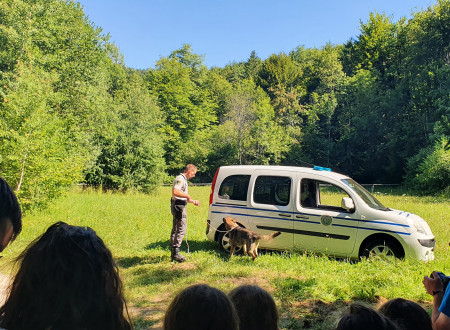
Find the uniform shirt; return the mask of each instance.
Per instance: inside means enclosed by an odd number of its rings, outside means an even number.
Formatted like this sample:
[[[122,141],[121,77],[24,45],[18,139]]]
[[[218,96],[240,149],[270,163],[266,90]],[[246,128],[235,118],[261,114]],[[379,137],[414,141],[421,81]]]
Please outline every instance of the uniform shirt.
[[[439,311],[444,314],[448,317],[450,317],[450,285],[448,285],[443,299],[439,308]]]
[[[178,190],[186,194],[188,194],[188,185],[187,178],[182,174],[181,174],[177,176],[174,181],[173,188]],[[184,198],[173,196],[174,199],[183,200],[183,201],[187,201],[187,198]]]

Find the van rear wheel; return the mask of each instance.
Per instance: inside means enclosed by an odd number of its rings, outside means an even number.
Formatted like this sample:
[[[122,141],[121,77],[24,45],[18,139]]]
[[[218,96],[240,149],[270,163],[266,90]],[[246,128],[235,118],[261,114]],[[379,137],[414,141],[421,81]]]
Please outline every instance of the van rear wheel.
[[[369,258],[370,257],[393,258],[403,258],[404,256],[399,248],[397,244],[396,244],[390,240],[384,239],[374,239],[376,240],[369,241],[364,248],[361,254],[361,257]]]
[[[219,233],[218,240],[219,246],[222,251],[230,253],[231,246],[229,242],[229,233],[226,231],[222,232]],[[240,247],[236,247],[234,254],[235,252],[235,254],[240,252],[242,248]]]

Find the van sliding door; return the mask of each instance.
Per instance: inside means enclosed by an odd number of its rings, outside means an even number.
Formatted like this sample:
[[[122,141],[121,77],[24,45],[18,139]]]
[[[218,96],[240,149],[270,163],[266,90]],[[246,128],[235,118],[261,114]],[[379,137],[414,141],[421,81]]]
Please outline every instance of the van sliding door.
[[[263,171],[256,171],[252,179],[250,184],[252,188],[248,215],[250,229],[263,235],[267,235],[276,232],[280,231],[281,235],[273,239],[260,241],[260,246],[264,248],[277,249],[292,249],[293,245],[293,236],[292,232],[293,226],[293,203],[292,199],[295,175],[295,171],[291,173],[284,171],[278,175],[272,171]]]
[[[297,196],[295,204],[294,227],[294,245],[297,250],[321,252],[333,255],[342,256],[347,256],[351,254],[354,248],[355,241],[358,223],[353,210],[349,212],[341,207],[341,201],[343,197],[351,197],[342,187],[327,181],[316,178],[300,177],[296,188]]]

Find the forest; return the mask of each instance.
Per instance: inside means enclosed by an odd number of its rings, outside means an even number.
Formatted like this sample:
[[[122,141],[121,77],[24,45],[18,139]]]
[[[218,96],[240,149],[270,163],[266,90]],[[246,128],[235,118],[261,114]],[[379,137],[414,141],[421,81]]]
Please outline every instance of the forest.
[[[24,210],[42,207],[73,184],[85,184],[120,191],[134,190],[149,193],[176,174],[189,162],[199,167],[197,182],[210,182],[218,166],[234,164],[270,164],[303,166],[318,165],[349,175],[361,183],[401,183],[417,192],[449,196],[450,181],[450,0],[440,0],[425,10],[395,21],[387,14],[371,13],[367,22],[361,22],[359,34],[340,45],[327,44],[320,48],[297,47],[288,53],[280,52],[262,60],[253,50],[245,62],[232,62],[224,67],[206,67],[202,55],[195,53],[187,43],[143,70],[128,69],[119,49],[100,28],[88,19],[78,2],[58,0],[1,0],[0,5],[0,173],[16,191]]]

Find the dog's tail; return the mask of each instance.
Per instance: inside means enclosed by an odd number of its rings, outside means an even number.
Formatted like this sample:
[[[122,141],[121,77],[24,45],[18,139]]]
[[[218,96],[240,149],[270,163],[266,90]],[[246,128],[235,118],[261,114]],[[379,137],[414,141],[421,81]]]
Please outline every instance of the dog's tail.
[[[269,235],[262,235],[261,234],[260,239],[265,240],[270,240],[280,235],[282,233],[280,232],[275,232]]]

